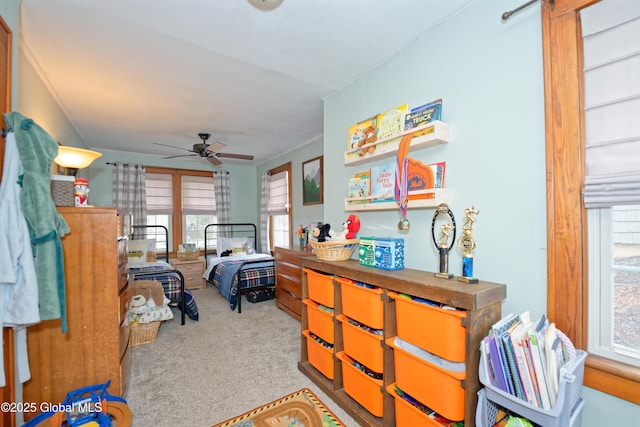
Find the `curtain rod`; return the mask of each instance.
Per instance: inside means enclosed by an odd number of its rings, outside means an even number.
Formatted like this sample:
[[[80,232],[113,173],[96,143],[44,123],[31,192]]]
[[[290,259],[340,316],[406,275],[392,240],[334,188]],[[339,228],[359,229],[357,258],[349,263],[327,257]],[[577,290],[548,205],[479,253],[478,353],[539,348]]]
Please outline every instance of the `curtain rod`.
[[[142,165],[135,164],[134,167],[136,168],[140,167],[144,168],[146,166]],[[116,165],[116,163],[112,162],[106,162],[107,165]],[[124,167],[128,167],[131,166],[127,163],[122,163]]]
[[[532,0],[516,8],[509,11],[504,12],[501,17],[502,21],[506,21],[513,15],[532,5],[538,1],[539,0]],[[550,0],[550,3],[553,9],[555,2],[555,0]]]

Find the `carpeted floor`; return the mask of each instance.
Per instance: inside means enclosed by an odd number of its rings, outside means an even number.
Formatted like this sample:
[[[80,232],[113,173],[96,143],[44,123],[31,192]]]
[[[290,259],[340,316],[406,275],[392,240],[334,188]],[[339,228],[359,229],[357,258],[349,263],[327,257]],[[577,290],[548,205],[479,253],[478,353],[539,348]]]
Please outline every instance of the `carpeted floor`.
[[[359,425],[303,374],[296,368],[300,355],[300,323],[276,307],[273,300],[254,304],[243,301],[243,313],[231,312],[225,299],[209,286],[207,289],[193,291],[200,312],[200,322],[188,321],[183,327],[179,323],[179,311],[174,311],[176,318],[161,325],[155,343],[132,347],[132,364],[130,385],[125,396],[133,414],[132,427],[167,426],[187,425],[193,427],[208,427],[241,414],[303,388],[308,388],[348,427]]]

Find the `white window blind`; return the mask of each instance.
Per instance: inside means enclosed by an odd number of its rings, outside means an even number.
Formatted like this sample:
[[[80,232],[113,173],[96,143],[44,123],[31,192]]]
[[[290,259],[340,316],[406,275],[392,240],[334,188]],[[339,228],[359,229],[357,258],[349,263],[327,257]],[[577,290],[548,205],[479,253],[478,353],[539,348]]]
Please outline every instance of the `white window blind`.
[[[172,214],[173,210],[173,201],[172,176],[168,174],[148,173],[146,175],[146,189],[147,211],[148,215]]]
[[[215,194],[214,189],[213,176],[209,177],[199,176],[182,176],[182,211],[183,215],[215,215],[216,211]]]
[[[286,171],[285,171],[269,176],[269,193],[268,212],[272,215],[286,215],[288,210],[288,176]]]
[[[581,15],[584,50],[586,142],[586,175],[583,193],[585,207],[590,208],[640,203],[640,2],[624,0],[605,0],[581,11]]]

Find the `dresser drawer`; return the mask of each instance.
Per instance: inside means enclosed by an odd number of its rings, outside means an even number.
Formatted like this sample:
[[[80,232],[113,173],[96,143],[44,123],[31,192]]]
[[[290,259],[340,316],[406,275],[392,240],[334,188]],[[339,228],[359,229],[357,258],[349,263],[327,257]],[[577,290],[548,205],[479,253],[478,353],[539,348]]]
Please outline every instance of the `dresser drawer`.
[[[198,274],[200,275],[192,275],[186,276],[185,274],[185,289],[201,288],[205,288],[205,283],[203,278],[202,277],[202,273]]]
[[[133,293],[132,285],[127,284],[120,293],[119,300],[119,312],[118,325],[122,324],[131,306],[132,296],[133,298],[132,292]]]
[[[118,264],[119,266],[127,262],[128,257],[127,248],[127,240],[125,239],[120,239],[122,240],[118,240],[117,246],[118,260]]]
[[[302,296],[302,287],[300,282],[292,280],[286,276],[277,275],[276,280],[276,288],[281,290],[292,294],[299,298],[303,297]]]
[[[302,273],[302,268],[298,265],[293,265],[288,263],[276,262],[275,266],[277,275],[285,275],[300,280]]]
[[[123,288],[126,286],[129,281],[128,278],[127,264],[126,263],[118,267],[118,292],[121,293]]]
[[[302,309],[302,303],[301,299],[293,295],[288,292],[281,289],[276,288],[275,293],[276,305],[282,308],[285,308],[296,315],[295,317],[299,320],[301,315]]]

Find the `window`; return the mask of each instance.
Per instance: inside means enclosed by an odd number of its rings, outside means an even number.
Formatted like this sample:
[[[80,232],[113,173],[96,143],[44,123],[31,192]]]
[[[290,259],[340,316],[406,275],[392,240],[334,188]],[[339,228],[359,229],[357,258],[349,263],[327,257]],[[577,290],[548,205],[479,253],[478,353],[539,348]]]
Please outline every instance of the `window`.
[[[157,168],[147,167],[146,181],[147,197],[147,223],[151,225],[165,225],[169,230],[169,252],[175,252],[178,244],[183,243],[195,243],[199,249],[204,248],[204,228],[207,224],[216,222],[216,210],[213,177],[211,172]]]
[[[270,170],[269,185],[269,199],[267,208],[269,219],[269,233],[270,251],[276,246],[290,246],[292,240],[291,233],[291,226],[292,222],[291,213],[291,196],[289,191],[291,184],[291,163],[286,164]]]
[[[587,213],[582,202],[582,187],[584,183],[585,161],[584,157],[585,131],[583,96],[583,64],[580,10],[597,2],[597,0],[556,0],[552,5],[548,0],[541,3],[542,9],[547,160],[548,295],[547,304],[548,317],[580,348],[588,348],[588,302],[598,297],[589,293],[588,284],[589,252],[587,236],[594,237],[588,228]],[[591,353],[587,358],[584,381],[585,385],[635,403],[640,403],[640,368],[611,358]]]

